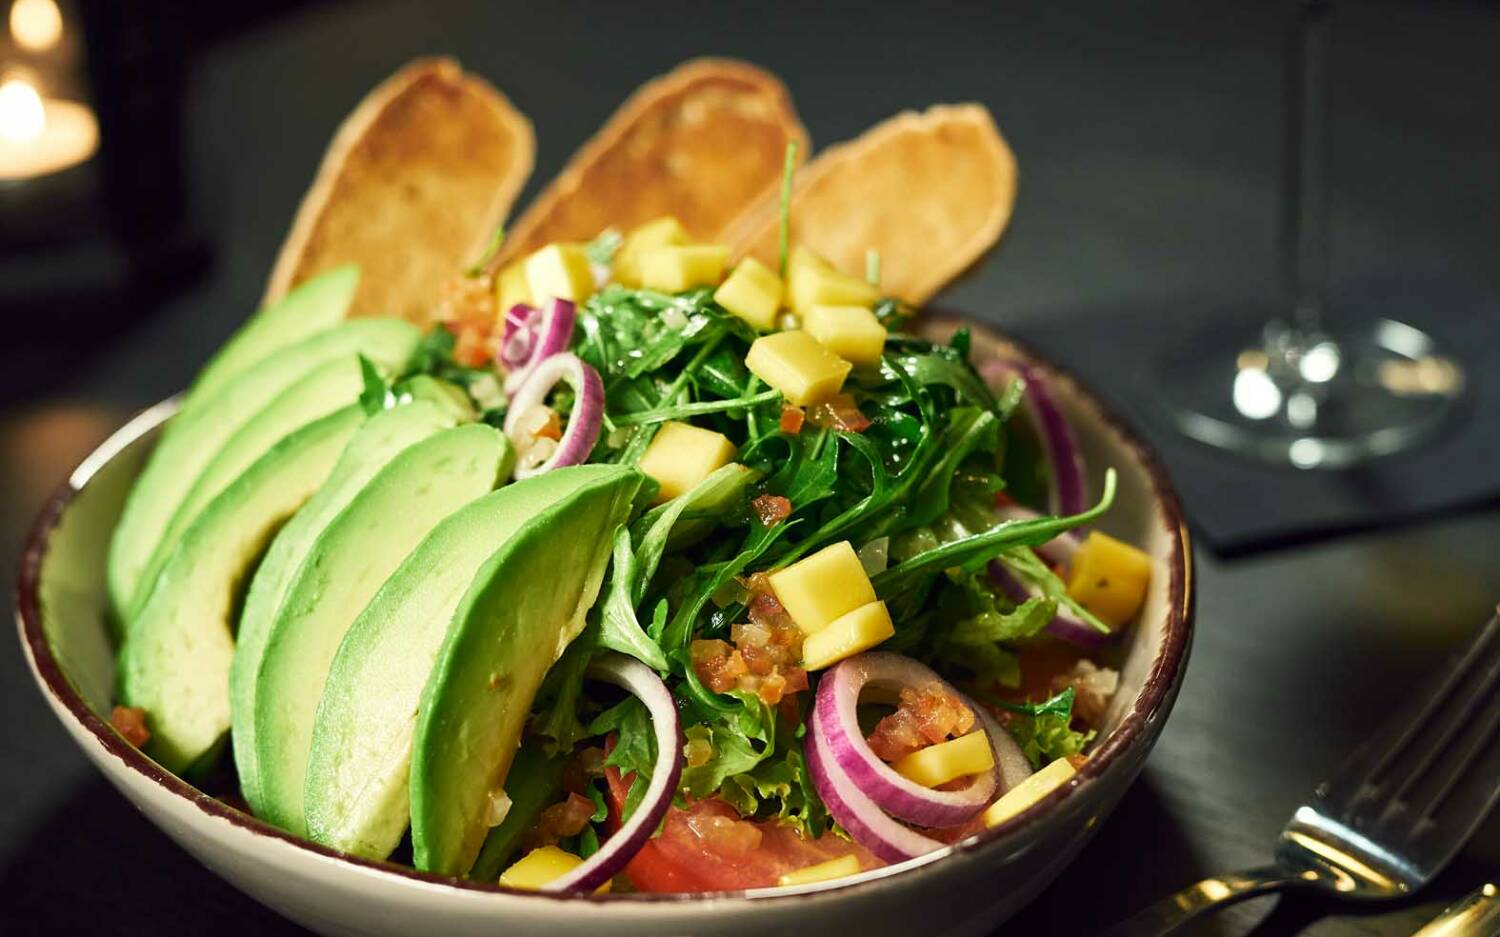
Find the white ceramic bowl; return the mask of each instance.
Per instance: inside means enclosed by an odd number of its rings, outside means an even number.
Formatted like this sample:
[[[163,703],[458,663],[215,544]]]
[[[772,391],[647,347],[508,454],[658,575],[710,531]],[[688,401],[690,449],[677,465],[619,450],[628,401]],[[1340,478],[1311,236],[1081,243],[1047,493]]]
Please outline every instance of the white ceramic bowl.
[[[948,849],[847,882],[700,897],[664,895],[559,896],[514,892],[483,884],[423,874],[392,864],[354,859],[292,837],[169,774],[118,736],[108,723],[113,687],[113,650],[104,618],[105,551],[125,495],[173,404],[165,402],[133,419],[83,462],[41,514],[26,545],[18,585],[18,627],[35,679],[61,722],[90,760],[145,815],[209,868],[260,901],[315,931],[330,935],[547,935],[553,937],[704,934],[831,933],[885,934],[984,934],[1034,897],[1074,857],[1137,775],[1176,696],[1190,645],[1192,612],[1191,551],[1178,503],[1155,457],[1110,411],[1074,379],[990,331],[974,327],[974,360],[1001,355],[1032,359],[1052,378],[1055,394],[1073,422],[1097,490],[1104,467],[1113,465],[1120,473],[1119,497],[1101,528],[1146,548],[1156,570],[1140,620],[1125,639],[1121,686],[1091,757],[1076,778],[1009,822]],[[956,320],[937,318],[926,327],[937,338],[956,328]]]

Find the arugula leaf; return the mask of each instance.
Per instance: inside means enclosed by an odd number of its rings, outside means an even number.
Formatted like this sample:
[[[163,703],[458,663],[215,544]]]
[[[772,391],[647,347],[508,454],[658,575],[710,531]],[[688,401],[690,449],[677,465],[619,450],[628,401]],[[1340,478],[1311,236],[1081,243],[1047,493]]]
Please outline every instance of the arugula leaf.
[[[395,404],[396,398],[377,366],[361,353],[358,358],[363,386],[358,401],[366,416],[372,416]]]
[[[484,272],[504,241],[506,234],[506,226],[502,223],[496,230],[475,262],[463,271],[466,278],[474,278],[479,276]]]
[[[1001,703],[1015,714],[1006,726],[1036,769],[1054,760],[1079,754],[1097,734],[1093,731],[1079,732],[1071,729],[1072,711],[1076,694],[1075,689],[1071,685],[1046,701],[1036,704]]]
[[[707,762],[701,765],[690,765],[684,768],[682,774],[681,789],[695,798],[702,798],[717,793],[729,777],[753,770],[764,759],[764,755],[755,749],[748,738],[725,725],[694,725],[683,732],[689,741],[704,740],[711,745],[713,753]]]
[[[721,517],[742,501],[745,490],[759,474],[736,463],[729,463],[717,469],[692,489],[643,515],[631,528],[641,542],[636,551],[637,571],[629,589],[634,604],[638,604],[644,597],[648,584],[654,576],[662,556],[673,541],[673,534],[689,522]]]
[[[769,390],[759,393],[730,399],[705,401],[672,405],[649,411],[629,413],[616,416],[613,420],[620,425],[628,425],[665,422],[671,420],[683,420],[690,417],[745,409],[780,399],[781,391]]]
[[[1101,499],[1095,506],[1079,514],[1057,518],[1047,517],[1030,520],[1004,522],[989,530],[934,547],[893,566],[871,579],[877,593],[883,596],[894,595],[908,588],[925,576],[944,569],[967,566],[992,559],[1006,547],[1039,545],[1070,529],[1091,522],[1108,510],[1114,500],[1117,484],[1116,472],[1111,468],[1106,472]]]
[[[927,472],[917,488],[909,514],[909,522],[918,525],[930,524],[949,509],[951,488],[961,463],[975,452],[995,453],[998,448],[998,433],[1000,425],[993,412],[970,407],[959,407],[950,411],[942,456]]]
[[[622,809],[622,819],[627,819],[639,805],[656,767],[658,756],[658,750],[649,711],[637,697],[630,696],[618,704],[600,713],[588,726],[587,733],[591,736],[605,735],[614,732],[616,736],[614,747],[604,761],[604,765],[618,768],[622,776],[635,775]]]
[[[632,549],[631,533],[624,525],[615,531],[611,576],[601,610],[598,645],[632,656],[661,673],[668,671],[668,662],[660,647],[642,628],[636,616],[635,607],[638,600],[635,590],[639,564],[637,552]]]
[[[1037,586],[1045,596],[1069,610],[1070,614],[1105,634],[1112,634],[1112,629],[1069,595],[1067,587],[1055,573],[1030,548],[1015,548],[1003,552],[996,558],[1023,579]]]
[[[728,581],[741,573],[760,558],[772,545],[794,527],[794,522],[789,520],[768,528],[756,525],[741,551],[731,560],[713,569],[705,568],[697,578],[696,588],[672,618],[662,638],[662,644],[670,651],[687,647],[699,616],[712,595]]]

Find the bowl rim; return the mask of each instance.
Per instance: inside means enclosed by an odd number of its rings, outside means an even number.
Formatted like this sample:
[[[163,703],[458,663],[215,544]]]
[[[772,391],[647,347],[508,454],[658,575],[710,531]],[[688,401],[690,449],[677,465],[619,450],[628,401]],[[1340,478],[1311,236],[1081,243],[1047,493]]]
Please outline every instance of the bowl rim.
[[[157,764],[120,736],[106,720],[90,708],[61,669],[42,628],[39,578],[52,534],[69,505],[101,467],[175,411],[176,396],[137,413],[81,461],[44,504],[23,543],[15,591],[18,634],[34,678],[60,715],[64,711],[107,752],[131,771],[205,813],[253,836],[273,840],[363,872],[394,876],[412,885],[452,888],[504,899],[597,904],[678,905],[699,901],[785,902],[876,888],[894,876],[906,877],[946,865],[960,856],[972,857],[1058,814],[1076,792],[1104,776],[1126,751],[1145,738],[1144,730],[1164,715],[1181,683],[1191,647],[1196,603],[1190,533],[1178,499],[1159,457],[1126,420],[1089,385],[1027,343],[983,322],[947,312],[928,310],[923,324],[962,327],[985,335],[996,347],[1014,349],[1053,379],[1067,381],[1075,393],[1125,445],[1146,472],[1158,507],[1158,520],[1170,537],[1168,604],[1162,642],[1144,682],[1129,711],[1071,779],[1010,819],[930,855],[884,867],[886,874],[864,875],[842,883],[836,880],[795,889],[769,888],[695,893],[576,894],[518,890],[494,884],[424,872],[395,863],[352,856],[295,836],[200,790]]]

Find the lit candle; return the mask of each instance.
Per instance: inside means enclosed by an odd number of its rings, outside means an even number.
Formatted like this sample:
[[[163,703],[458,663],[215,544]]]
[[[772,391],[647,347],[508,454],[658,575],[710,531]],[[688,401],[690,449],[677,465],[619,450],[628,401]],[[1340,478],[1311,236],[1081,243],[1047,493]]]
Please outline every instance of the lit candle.
[[[0,181],[11,182],[51,174],[84,162],[94,154],[98,145],[98,125],[93,113],[87,106],[76,102],[43,98],[32,84],[22,77],[9,77],[0,82]]]

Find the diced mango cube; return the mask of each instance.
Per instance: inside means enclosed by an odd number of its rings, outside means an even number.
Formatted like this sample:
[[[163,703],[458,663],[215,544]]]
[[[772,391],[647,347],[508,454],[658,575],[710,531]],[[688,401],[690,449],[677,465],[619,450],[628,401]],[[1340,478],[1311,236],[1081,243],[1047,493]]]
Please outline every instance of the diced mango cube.
[[[813,305],[802,317],[802,328],[840,357],[855,364],[877,364],[883,352],[888,332],[869,308],[861,306]]]
[[[714,294],[714,299],[729,312],[762,332],[774,329],[784,290],[782,281],[776,273],[752,257],[746,257],[734,269]]]
[[[981,729],[952,740],[923,748],[897,761],[893,766],[897,772],[916,783],[929,788],[934,788],[960,777],[977,774],[991,770],[995,764],[993,752],[987,733]]]
[[[787,274],[789,306],[799,315],[804,315],[813,305],[841,305],[872,306],[881,297],[878,288],[859,278],[842,273],[831,266],[827,261],[810,251],[799,247],[789,257]]]
[[[526,268],[523,262],[517,261],[502,269],[495,281],[498,323],[503,326],[505,317],[511,308],[518,304],[532,305],[532,299],[526,273]]]
[[[577,868],[586,860],[552,845],[536,848],[506,869],[499,878],[499,884],[516,889],[537,890]],[[606,882],[595,893],[609,893],[611,882]]]
[[[1074,557],[1068,588],[1069,595],[1111,627],[1118,628],[1130,621],[1142,605],[1151,576],[1151,560],[1144,551],[1095,530],[1087,538]]]
[[[639,256],[642,285],[647,288],[674,293],[699,287],[719,284],[730,251],[725,245],[674,245],[643,250]]]
[[[894,625],[884,601],[874,601],[860,607],[831,622],[815,633],[807,636],[803,643],[803,668],[808,671],[819,670],[880,644],[894,635]]]
[[[555,243],[541,249],[526,259],[525,266],[528,288],[533,300],[538,303],[553,298],[570,300],[582,304],[594,291],[594,278],[583,246],[575,243]]]
[[[770,387],[781,392],[788,402],[796,406],[806,406],[824,401],[838,393],[853,365],[825,347],[806,331],[792,330],[759,337],[755,341],[745,359],[747,367]]]
[[[840,541],[769,575],[770,585],[778,600],[802,631],[809,634],[820,630],[836,619],[876,600],[875,592],[856,552],[848,541]]]
[[[678,220],[668,215],[640,225],[627,235],[615,256],[613,266],[614,279],[621,284],[634,288],[641,286],[640,254],[645,250],[666,246],[688,244],[691,238]]]
[[[663,423],[642,456],[638,468],[658,482],[657,503],[665,502],[690,490],[714,471],[729,463],[735,456],[735,446],[721,433],[674,421]]]
[[[1052,762],[1008,791],[985,810],[983,817],[986,827],[993,827],[1018,814],[1040,800],[1074,776],[1076,770],[1068,760],[1060,758]]]
[[[832,880],[857,874],[860,870],[858,858],[853,855],[846,855],[838,858],[809,866],[781,875],[777,883],[782,886],[800,885]]]

